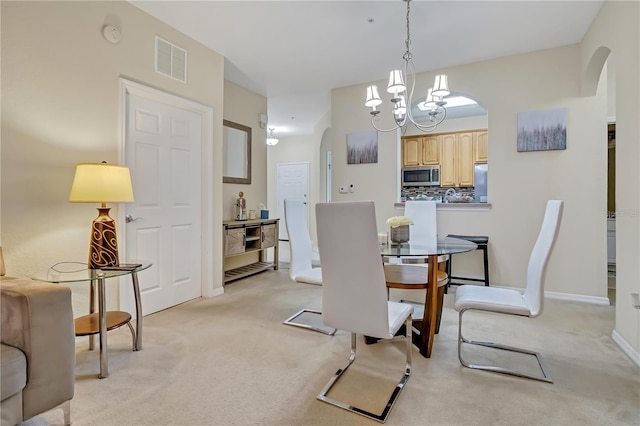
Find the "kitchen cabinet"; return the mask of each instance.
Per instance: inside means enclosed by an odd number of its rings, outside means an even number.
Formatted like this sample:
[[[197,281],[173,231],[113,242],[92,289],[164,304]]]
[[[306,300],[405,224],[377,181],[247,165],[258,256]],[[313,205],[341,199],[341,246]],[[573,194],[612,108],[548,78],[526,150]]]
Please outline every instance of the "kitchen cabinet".
[[[278,270],[278,233],[279,219],[256,219],[241,221],[223,221],[224,245],[224,258],[225,264],[232,264],[232,267],[225,267],[224,278],[224,283],[258,273],[271,268]],[[238,258],[243,255],[250,255],[254,253],[255,258],[250,259],[249,262],[238,262]],[[273,262],[267,261],[266,250],[273,247]]]
[[[434,135],[430,135],[430,136],[402,138],[402,150],[403,166],[437,165],[439,162],[440,147],[439,149],[440,140],[438,136]]]
[[[440,160],[441,170],[440,179],[442,187],[449,187],[470,186],[474,186],[474,142],[476,139],[476,132],[460,132],[439,135],[441,139],[440,148]]]
[[[485,129],[485,131],[479,131],[475,132],[474,151],[474,163],[488,163],[488,133]]]

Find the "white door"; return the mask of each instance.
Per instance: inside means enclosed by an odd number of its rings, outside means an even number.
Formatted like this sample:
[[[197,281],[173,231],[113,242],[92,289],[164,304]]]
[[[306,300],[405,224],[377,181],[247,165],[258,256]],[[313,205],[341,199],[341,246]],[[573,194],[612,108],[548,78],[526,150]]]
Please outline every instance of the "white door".
[[[280,218],[279,235],[279,240],[288,240],[288,235],[286,229],[286,222],[284,212],[284,199],[288,198],[301,199],[306,200],[307,212],[307,222],[308,220],[308,214],[309,162],[300,162],[298,163],[277,163],[277,190],[278,218]]]
[[[126,222],[126,254],[129,259],[149,260],[154,266],[140,274],[143,314],[150,314],[201,296],[201,247],[202,243],[201,192],[201,158],[203,126],[201,115],[172,104],[169,97],[166,102],[148,98],[142,94],[126,93],[125,163],[130,167],[134,193],[134,203],[125,205]]]

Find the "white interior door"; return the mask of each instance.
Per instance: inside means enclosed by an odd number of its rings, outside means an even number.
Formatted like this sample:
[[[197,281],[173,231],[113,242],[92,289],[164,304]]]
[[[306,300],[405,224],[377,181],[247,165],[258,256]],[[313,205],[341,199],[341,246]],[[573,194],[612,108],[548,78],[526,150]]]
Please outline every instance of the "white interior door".
[[[309,162],[300,162],[296,163],[277,163],[277,190],[278,218],[280,218],[279,235],[279,239],[284,240],[288,240],[288,235],[286,229],[286,222],[284,212],[284,198],[302,199],[306,201],[307,213],[307,223],[308,221],[308,216],[309,166]]]
[[[201,248],[202,244],[201,191],[201,143],[203,124],[201,114],[177,106],[169,97],[165,100],[152,99],[140,94],[126,93],[125,160],[131,171],[135,202],[126,205],[126,253],[128,258],[152,261],[153,267],[140,274],[143,314],[149,314],[201,296]]]

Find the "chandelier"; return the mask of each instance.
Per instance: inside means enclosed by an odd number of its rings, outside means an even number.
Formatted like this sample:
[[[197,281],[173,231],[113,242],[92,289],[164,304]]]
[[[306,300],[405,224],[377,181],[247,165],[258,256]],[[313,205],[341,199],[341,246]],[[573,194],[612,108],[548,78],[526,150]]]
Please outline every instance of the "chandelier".
[[[410,35],[410,0],[405,0],[407,5],[406,23],[407,37],[405,42],[406,50],[403,56],[403,70],[397,69],[391,71],[387,91],[392,94],[393,113],[395,125],[392,129],[381,129],[376,124],[379,118],[380,111],[375,108],[382,103],[376,84],[367,87],[365,106],[373,108],[370,112],[372,125],[377,131],[388,132],[403,128],[403,134],[409,122],[422,131],[429,132],[434,130],[446,118],[446,102],[444,98],[450,94],[446,75],[436,75],[433,87],[429,89],[425,100],[419,104],[420,109],[426,111],[426,120],[419,124],[414,117],[412,111],[415,82],[415,70],[410,49],[411,40]]]
[[[279,141],[273,134],[274,128],[269,128],[269,134],[266,140],[266,144],[270,146],[276,145]]]

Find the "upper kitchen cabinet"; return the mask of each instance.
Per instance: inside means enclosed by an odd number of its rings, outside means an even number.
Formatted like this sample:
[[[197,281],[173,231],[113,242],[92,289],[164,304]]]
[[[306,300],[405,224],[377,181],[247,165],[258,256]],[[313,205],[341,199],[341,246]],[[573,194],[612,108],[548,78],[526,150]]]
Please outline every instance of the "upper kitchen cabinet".
[[[474,146],[476,138],[476,132],[461,132],[455,133],[443,134],[439,136],[441,140],[440,149],[440,162],[441,168],[440,181],[442,187],[449,187],[470,186],[474,186]]]
[[[474,150],[474,163],[488,163],[488,133],[485,129],[484,131],[478,131],[475,133]]]
[[[402,149],[403,167],[408,166],[433,165],[439,164],[439,159],[440,149],[439,145],[440,141],[437,136],[415,136],[415,137],[402,138]]]

